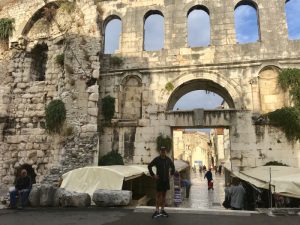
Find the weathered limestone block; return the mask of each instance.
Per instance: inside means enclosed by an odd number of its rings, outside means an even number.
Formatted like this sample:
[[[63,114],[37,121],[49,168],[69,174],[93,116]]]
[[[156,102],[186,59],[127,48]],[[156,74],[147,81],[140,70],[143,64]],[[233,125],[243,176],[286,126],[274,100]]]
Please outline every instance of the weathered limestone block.
[[[92,93],[91,95],[90,93],[89,100],[90,101],[92,101],[97,102],[99,98],[99,94],[97,93]]]
[[[89,108],[88,111],[88,115],[95,116],[95,118],[98,114],[98,108]]]
[[[58,188],[55,193],[54,198],[54,206],[56,206],[56,207],[61,205],[61,201],[62,197],[65,193],[66,192],[67,192],[66,190],[62,188]]]
[[[86,92],[89,93],[98,93],[99,87],[99,85],[93,85],[89,87],[88,87]]]
[[[132,193],[131,191],[121,190],[105,190],[99,189],[94,192],[92,198],[96,205],[99,206],[122,206],[129,205],[132,199]]]
[[[82,127],[82,132],[97,132],[97,124],[88,124],[83,126]]]
[[[29,195],[29,202],[32,207],[39,207],[40,205],[40,186],[36,184],[33,184],[32,188]]]
[[[98,69],[95,69],[92,74],[93,78],[98,79],[100,75],[100,73]]]
[[[54,198],[57,188],[51,185],[43,184],[45,185],[41,185],[40,192],[40,206],[53,206],[54,204]]]
[[[87,207],[91,205],[91,197],[86,193],[82,193],[72,192],[64,191],[60,199],[60,205],[63,207]]]

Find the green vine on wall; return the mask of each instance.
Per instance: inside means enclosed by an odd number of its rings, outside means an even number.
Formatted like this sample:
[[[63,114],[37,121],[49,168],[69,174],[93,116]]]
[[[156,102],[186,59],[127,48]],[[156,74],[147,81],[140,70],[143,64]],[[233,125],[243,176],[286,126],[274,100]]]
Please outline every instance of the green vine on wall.
[[[279,127],[283,130],[287,137],[288,141],[295,141],[300,140],[300,69],[292,68],[288,68],[290,69],[285,69],[281,71],[278,77],[278,82],[280,86],[284,91],[288,90],[290,95],[292,98],[295,107],[285,107],[268,113],[267,116],[271,124],[275,126]]]
[[[294,68],[288,68],[290,69],[285,69],[281,71],[278,77],[278,82],[281,88],[285,91],[289,90],[289,94],[290,94],[295,105],[295,107],[300,108],[300,69]]]
[[[270,122],[273,126],[280,127],[284,132],[286,136],[289,141],[293,141],[300,140],[300,113],[298,109],[294,107],[286,107],[279,109],[272,112],[268,113],[268,117]]]
[[[164,146],[166,148],[167,152],[170,152],[172,148],[172,142],[173,142],[171,138],[168,136],[166,136],[160,133],[158,137],[156,138],[157,150],[159,151],[162,146]]]
[[[104,97],[102,100],[102,114],[104,118],[106,121],[110,121],[113,117],[115,112],[115,98],[112,97],[108,95],[109,96]]]
[[[47,106],[45,110],[46,130],[50,133],[60,133],[61,130],[63,126],[64,122],[66,118],[66,111],[64,103],[61,100],[57,99],[59,100],[54,100],[50,102]]]
[[[0,21],[0,40],[8,40],[9,37],[13,35],[12,34],[14,29],[14,19],[5,18],[1,18]]]

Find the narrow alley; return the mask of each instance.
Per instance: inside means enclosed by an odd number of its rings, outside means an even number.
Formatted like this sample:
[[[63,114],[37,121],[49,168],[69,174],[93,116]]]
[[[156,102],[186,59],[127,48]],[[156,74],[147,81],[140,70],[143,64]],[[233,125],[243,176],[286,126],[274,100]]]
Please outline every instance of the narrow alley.
[[[223,200],[225,195],[224,190],[225,181],[224,180],[224,175],[218,175],[220,174],[215,175],[213,171],[214,190],[208,190],[207,185],[207,181],[204,177],[204,173],[201,174],[197,171],[196,173],[192,172],[191,175],[191,179],[192,185],[190,190],[190,194],[189,198],[184,199],[183,203],[179,206],[181,207],[188,208],[197,208],[220,209],[224,209],[222,205]]]

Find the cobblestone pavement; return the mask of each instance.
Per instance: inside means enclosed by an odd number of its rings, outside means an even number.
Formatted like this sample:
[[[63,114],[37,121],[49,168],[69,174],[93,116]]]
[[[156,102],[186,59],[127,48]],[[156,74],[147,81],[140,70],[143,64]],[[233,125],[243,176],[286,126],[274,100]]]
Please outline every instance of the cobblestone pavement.
[[[191,176],[191,180],[192,184],[190,192],[190,196],[189,198],[184,200],[180,207],[193,208],[197,208],[220,209],[224,209],[222,206],[222,201],[223,203],[225,193],[224,192],[224,175],[218,175],[220,174],[215,175],[213,170],[214,190],[208,190],[207,187],[207,181],[204,177],[204,173],[201,174],[192,172]]]

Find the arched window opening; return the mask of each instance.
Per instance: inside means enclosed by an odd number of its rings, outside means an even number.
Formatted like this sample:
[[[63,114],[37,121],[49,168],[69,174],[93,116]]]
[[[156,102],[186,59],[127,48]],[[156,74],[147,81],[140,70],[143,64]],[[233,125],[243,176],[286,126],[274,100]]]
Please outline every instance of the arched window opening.
[[[160,50],[164,48],[164,18],[162,14],[158,11],[150,11],[145,15],[144,20],[144,50],[147,51],[155,51]]]
[[[206,7],[202,6],[196,6],[192,8],[191,8],[188,13],[188,46],[191,47],[201,47],[208,46],[210,43],[210,20],[209,11]]]
[[[43,43],[44,44],[37,44],[33,49],[31,52],[31,57],[32,61],[31,66],[31,77],[33,81],[44,81],[45,79],[46,70],[48,55],[48,48],[47,44]]]
[[[300,12],[300,0],[290,0],[286,1],[286,7],[285,5],[287,23],[288,31],[288,35],[289,39],[293,40],[300,39],[300,22],[299,18]]]
[[[120,39],[122,28],[122,22],[120,18],[115,16],[108,19],[106,25],[105,24],[104,43],[104,53],[107,54],[112,54],[116,52],[119,48]]]
[[[238,3],[235,8],[235,21],[236,37],[237,43],[243,44],[246,43],[251,43],[259,41],[260,39],[259,24],[257,6],[251,1],[246,1],[246,0]]]

